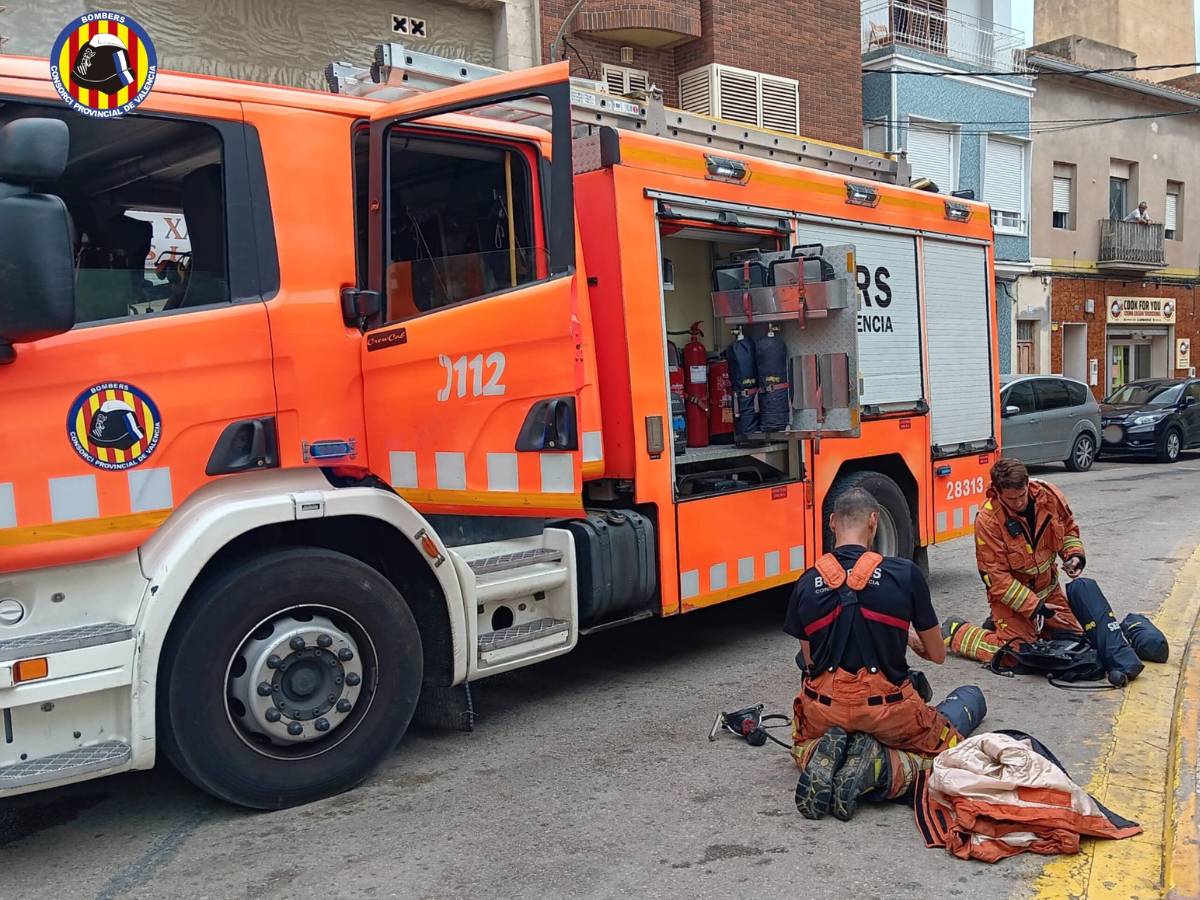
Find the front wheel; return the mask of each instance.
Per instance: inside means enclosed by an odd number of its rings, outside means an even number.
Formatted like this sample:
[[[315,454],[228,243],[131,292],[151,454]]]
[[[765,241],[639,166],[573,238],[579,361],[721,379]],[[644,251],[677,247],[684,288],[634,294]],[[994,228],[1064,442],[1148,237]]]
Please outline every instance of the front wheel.
[[[1177,428],[1172,427],[1167,430],[1159,444],[1157,456],[1160,462],[1171,463],[1177,462],[1180,457],[1183,447],[1182,435]]]
[[[1091,469],[1096,459],[1096,443],[1091,434],[1084,432],[1077,437],[1073,445],[1070,456],[1064,461],[1067,469],[1074,472],[1085,472]]]
[[[861,487],[873,496],[880,506],[879,523],[873,549],[882,555],[912,559],[914,554],[915,540],[913,524],[908,504],[903,492],[891,478],[877,472],[863,471],[849,474],[839,479],[826,496],[823,505],[823,523],[824,546],[827,551],[833,551],[834,537],[828,523],[837,499],[842,494],[854,487]]]
[[[280,809],[340,793],[361,782],[402,737],[414,712],[422,682],[423,660],[420,636],[411,610],[394,586],[372,568],[344,554],[317,548],[292,548],[253,557],[202,583],[172,627],[160,667],[158,718],[162,748],[177,769],[199,787],[229,802],[257,809]]]

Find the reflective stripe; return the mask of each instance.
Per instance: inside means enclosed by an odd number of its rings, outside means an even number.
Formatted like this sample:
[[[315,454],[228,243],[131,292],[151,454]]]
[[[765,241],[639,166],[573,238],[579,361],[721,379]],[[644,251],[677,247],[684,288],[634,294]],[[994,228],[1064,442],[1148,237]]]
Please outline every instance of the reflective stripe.
[[[964,510],[962,507],[958,507],[953,510],[953,527],[956,529],[961,529],[964,524]]]
[[[465,454],[458,452],[435,452],[436,485],[439,490],[466,490]]]
[[[49,488],[51,504],[52,521],[59,522],[98,518],[99,514],[96,478],[92,475],[83,475],[49,479]]]
[[[11,528],[16,526],[16,512],[13,487],[13,483],[0,483],[0,528]]]
[[[727,566],[724,562],[715,564],[710,567],[709,586],[711,591],[721,590],[727,588]]]
[[[135,513],[167,509],[174,507],[170,468],[156,468],[148,469],[136,468],[128,471],[128,477],[131,511]]]
[[[738,559],[738,584],[744,584],[755,581],[755,560],[752,556]]]
[[[690,570],[682,573],[681,572],[680,581],[681,599],[686,600],[698,596],[700,592],[700,576],[698,570]]]
[[[947,531],[948,521],[946,512],[942,511],[936,514],[936,532],[941,533]]]
[[[418,487],[416,453],[411,451],[389,451],[389,458],[391,485],[396,488],[414,488]]]
[[[789,571],[801,571],[804,567],[804,560],[805,554],[803,545],[789,548]]]
[[[603,460],[603,450],[602,433],[598,431],[593,431],[589,432],[584,432],[582,446],[582,458],[583,462],[595,462]]]
[[[541,492],[546,493],[570,493],[574,491],[574,476],[572,458],[569,454],[543,453],[540,455],[541,475]]]
[[[976,503],[969,506],[969,519],[972,524],[974,523],[977,517],[979,511],[979,507]]]
[[[780,566],[781,560],[779,551],[769,551],[764,558],[764,576],[769,578],[780,575],[781,570]]]
[[[488,491],[500,491],[515,492],[519,490],[518,469],[518,458],[516,453],[488,453],[487,457]]]

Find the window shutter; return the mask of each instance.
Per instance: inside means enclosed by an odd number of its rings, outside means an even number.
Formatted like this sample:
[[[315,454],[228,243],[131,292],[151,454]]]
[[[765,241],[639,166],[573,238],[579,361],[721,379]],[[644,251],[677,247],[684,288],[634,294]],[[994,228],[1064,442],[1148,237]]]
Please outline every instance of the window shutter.
[[[683,74],[679,78],[680,105],[684,111],[704,115],[713,115],[712,96],[712,74],[711,67],[706,66]]]
[[[757,75],[722,66],[717,68],[718,102],[717,117],[728,120],[756,126],[759,124],[759,88]]]
[[[1164,221],[1165,231],[1177,231],[1178,194],[1170,193],[1166,195],[1166,201],[1164,213]]]
[[[627,69],[627,93],[640,92],[648,91],[650,86],[650,81],[648,72],[634,69]]]
[[[996,211],[1012,213],[1016,219],[1024,218],[1024,146],[1008,141],[988,139],[986,147],[984,199]],[[1069,192],[1067,209],[1058,211],[1069,211]],[[1056,186],[1059,179],[1055,179]]]
[[[1071,179],[1063,177],[1054,177],[1053,182],[1053,212],[1065,213],[1069,214],[1071,202]]]
[[[795,80],[761,75],[762,103],[762,127],[790,134],[799,134],[799,86]]]
[[[910,124],[908,132],[908,160],[911,165],[913,177],[928,177],[936,183],[941,193],[948,193],[956,188],[953,182],[953,136],[949,131]]]

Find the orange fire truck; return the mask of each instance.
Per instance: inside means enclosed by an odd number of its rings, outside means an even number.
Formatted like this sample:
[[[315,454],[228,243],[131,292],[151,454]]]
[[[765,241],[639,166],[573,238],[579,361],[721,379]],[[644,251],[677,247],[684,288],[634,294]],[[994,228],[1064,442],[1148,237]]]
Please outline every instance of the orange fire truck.
[[[587,632],[651,616],[673,616],[792,582],[822,549],[829,499],[852,484],[868,488],[883,504],[880,549],[921,560],[927,545],[968,533],[998,447],[991,221],[985,205],[903,187],[897,160],[694,116],[569,79],[565,64],[497,74],[384,45],[370,71],[332,65],[330,94],[163,72],[137,112],[104,121],[78,116],[56,98],[45,60],[0,57],[0,711],[0,796],[153,766],[159,748],[195,784],[233,803],[275,809],[338,792],[360,782],[417,720],[470,727],[469,682],[569,652]]]

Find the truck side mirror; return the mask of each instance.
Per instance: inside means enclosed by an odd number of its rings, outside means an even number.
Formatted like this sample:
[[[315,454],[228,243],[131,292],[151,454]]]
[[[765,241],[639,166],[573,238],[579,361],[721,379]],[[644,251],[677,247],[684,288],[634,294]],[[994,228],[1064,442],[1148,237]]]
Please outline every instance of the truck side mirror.
[[[28,118],[13,121],[0,128],[0,364],[11,362],[15,355],[12,345],[34,341],[71,330],[75,321],[75,289],[70,216],[61,197],[37,192],[36,187],[61,177],[69,155],[69,131],[65,122],[56,119]]]

